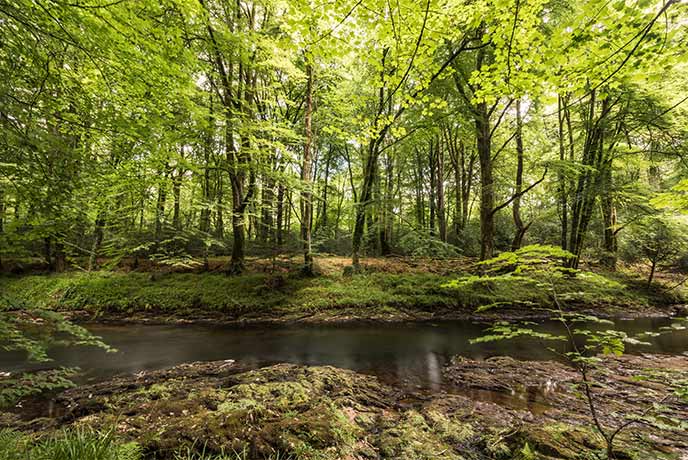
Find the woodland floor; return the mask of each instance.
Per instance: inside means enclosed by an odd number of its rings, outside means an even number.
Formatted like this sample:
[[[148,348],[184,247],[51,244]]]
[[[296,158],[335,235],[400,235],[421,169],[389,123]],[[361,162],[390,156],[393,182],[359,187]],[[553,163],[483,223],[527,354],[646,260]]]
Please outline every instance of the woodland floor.
[[[66,428],[85,427],[113,432],[121,442],[137,442],[148,458],[171,459],[180,449],[208,454],[239,452],[244,459],[403,459],[407,460],[534,459],[588,459],[605,447],[602,439],[594,430],[587,406],[575,386],[578,376],[570,369],[555,362],[523,362],[504,357],[478,361],[457,358],[444,369],[446,389],[435,393],[409,393],[369,376],[331,367],[310,367],[282,364],[248,371],[240,362],[228,361],[186,364],[165,370],[118,377],[106,382],[65,391],[56,398],[57,416],[44,418],[0,411],[0,426],[12,427],[25,442]],[[688,433],[678,425],[687,422],[688,406],[669,392],[669,382],[688,379],[688,357],[646,356],[605,359],[604,370],[595,374],[598,409],[604,426],[613,427],[633,416],[648,415],[647,408],[662,400],[661,429],[640,423],[620,432],[615,450],[616,458],[638,460],[685,459],[688,454]]]
[[[524,362],[502,357],[476,361],[456,357],[443,371],[445,385],[437,392],[404,389],[371,376],[331,367],[313,367],[284,364],[250,370],[237,361],[186,364],[165,370],[127,375],[59,393],[48,418],[42,404],[0,413],[0,426],[17,430],[11,439],[23,446],[66,429],[85,427],[114,433],[121,443],[136,442],[148,458],[173,459],[179,452],[238,453],[241,459],[362,459],[449,460],[507,459],[518,460],[587,459],[605,446],[596,432],[572,370],[557,362]],[[551,293],[536,280],[522,279],[473,284],[469,289],[447,286],[451,281],[477,273],[472,259],[442,260],[400,258],[366,259],[364,272],[345,276],[349,260],[343,257],[319,257],[317,278],[299,275],[299,259],[250,259],[247,273],[233,278],[220,272],[227,260],[212,259],[209,273],[194,269],[172,270],[140,263],[136,271],[125,265],[109,272],[5,275],[0,278],[1,300],[19,309],[37,307],[58,310],[78,319],[102,321],[263,323],[434,320],[458,318],[491,319],[542,317],[544,308],[551,307]],[[688,406],[670,393],[669,383],[688,380],[688,356],[643,355],[606,358],[595,378],[601,423],[613,427],[662,400],[661,430],[640,422],[619,434],[616,455],[618,459],[688,459],[688,435],[677,427],[687,422]],[[672,287],[678,278],[660,277],[654,289],[645,289],[643,277],[626,267],[611,273],[587,266],[588,271],[563,281],[567,308],[608,316],[640,316],[668,314],[685,300]],[[494,302],[501,307],[478,314],[475,309]],[[21,452],[10,446],[8,452]]]
[[[130,321],[156,323],[179,322],[220,322],[229,324],[310,322],[315,323],[359,321],[424,321],[447,319],[543,318],[548,315],[542,309],[552,307],[552,293],[537,279],[517,279],[473,284],[469,287],[448,287],[452,281],[478,273],[474,259],[366,258],[363,263],[364,270],[354,275],[345,274],[350,258],[334,256],[321,256],[316,259],[318,277],[305,277],[300,275],[300,258],[249,258],[246,273],[240,276],[227,276],[221,271],[227,262],[226,258],[210,259],[208,272],[196,267],[161,267],[147,261],[140,261],[134,270],[132,261],[124,261],[112,270],[91,272],[73,271],[60,274],[35,274],[40,267],[15,262],[10,270],[24,274],[0,275],[0,301],[19,309],[38,307],[59,310],[77,321]],[[594,267],[585,267],[587,271],[562,282],[561,291],[568,293],[565,307],[602,316],[633,317],[671,314],[675,306],[685,302],[682,291],[671,288],[678,276],[660,274],[652,289],[646,288],[643,274],[639,274],[636,267],[622,267],[613,273]],[[486,305],[500,306],[478,314],[475,310]]]

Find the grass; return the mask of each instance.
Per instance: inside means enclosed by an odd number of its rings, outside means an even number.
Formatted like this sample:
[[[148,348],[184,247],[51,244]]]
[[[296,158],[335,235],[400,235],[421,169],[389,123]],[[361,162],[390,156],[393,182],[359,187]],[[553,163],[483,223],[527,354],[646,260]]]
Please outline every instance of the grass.
[[[34,439],[30,436],[16,431],[8,430],[0,430],[0,458],[7,460],[139,460],[143,458],[142,452],[137,444],[118,442],[113,436],[111,431],[102,433],[84,429],[74,429],[59,432],[49,437],[41,439]]]
[[[83,428],[60,430],[49,437],[37,438],[17,431],[6,429],[0,429],[0,459],[5,460],[142,460],[146,457],[140,446],[134,442],[125,442],[116,438],[112,431],[101,432]],[[185,448],[173,453],[173,460],[245,460],[249,458],[248,452],[215,453],[207,452],[204,446],[200,445]],[[297,460],[292,457],[276,453],[263,460]]]
[[[169,273],[165,274],[105,272],[0,277],[0,303],[65,311],[84,310],[94,315],[115,315],[144,314],[193,318],[205,315],[221,316],[226,319],[290,319],[313,315],[344,315],[361,319],[409,314],[420,316],[436,313],[468,314],[485,305],[506,306],[520,311],[551,305],[551,290],[538,280],[525,276],[494,282],[487,278],[474,278],[469,282],[452,282],[458,279],[471,280],[470,273],[433,273],[416,270],[402,273],[380,271],[348,276],[334,271],[315,278],[300,277],[296,272],[276,274],[255,272],[236,277],[213,273]],[[631,278],[622,274],[601,274],[583,272],[565,281],[563,292],[568,304],[603,309],[641,310],[661,302],[669,304],[672,300],[647,291]]]

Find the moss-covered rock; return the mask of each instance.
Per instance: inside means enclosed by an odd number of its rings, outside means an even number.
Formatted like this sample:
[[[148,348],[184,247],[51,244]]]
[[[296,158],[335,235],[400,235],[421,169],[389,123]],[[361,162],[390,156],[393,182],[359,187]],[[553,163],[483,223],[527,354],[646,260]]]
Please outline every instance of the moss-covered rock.
[[[63,428],[85,427],[114,432],[121,443],[134,442],[152,459],[173,459],[180,449],[188,453],[223,454],[242,459],[361,460],[365,459],[444,460],[587,460],[606,447],[574,393],[565,384],[550,396],[547,410],[536,412],[487,401],[483,393],[405,393],[370,376],[331,367],[312,367],[283,364],[248,371],[232,360],[211,363],[193,363],[166,370],[116,378],[110,381],[65,391],[56,401],[65,414],[60,418],[35,420],[23,423],[11,418],[0,418],[12,426],[44,435]],[[540,377],[571,379],[570,371],[555,363],[532,363],[501,359],[478,362],[457,359],[444,373],[459,385],[486,385],[493,392],[534,385]],[[686,373],[685,358],[669,358],[651,382],[627,379],[631,368],[629,359],[609,360],[610,373],[604,376],[618,399],[601,408],[621,407],[630,414],[629,405],[640,404],[663,384]],[[620,434],[615,445],[616,458],[639,460],[656,459],[679,460],[687,434],[667,435],[642,428]],[[685,417],[686,406],[672,400],[673,418]],[[633,369],[643,369],[653,359],[645,357],[633,360]],[[616,414],[604,414],[603,423],[614,424]]]

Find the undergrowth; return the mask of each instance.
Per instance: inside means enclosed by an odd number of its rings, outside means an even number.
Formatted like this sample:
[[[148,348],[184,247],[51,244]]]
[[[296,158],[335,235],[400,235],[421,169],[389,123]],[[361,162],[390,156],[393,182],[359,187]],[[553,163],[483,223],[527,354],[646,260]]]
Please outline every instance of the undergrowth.
[[[93,430],[79,428],[62,430],[48,437],[39,438],[16,431],[7,429],[0,429],[0,459],[5,460],[143,460],[147,458],[139,445],[134,442],[125,442],[117,438],[112,430],[101,432]],[[246,460],[250,458],[248,452],[244,451],[239,452],[217,453],[207,452],[202,443],[172,453],[173,460]],[[297,460],[292,457],[276,453],[262,460]]]
[[[551,305],[550,295],[536,275],[515,273],[507,277],[497,275],[413,273],[399,274],[372,272],[351,276],[333,275],[305,278],[290,274],[272,275],[265,273],[252,273],[236,277],[210,273],[205,274],[175,273],[152,276],[147,273],[122,273],[96,272],[14,277],[0,277],[0,305],[4,298],[35,307],[66,311],[85,310],[93,314],[158,313],[191,317],[205,313],[220,313],[230,318],[285,317],[353,309],[358,317],[370,317],[392,311],[425,312],[472,312],[480,306],[497,305],[521,309]],[[564,279],[561,283],[569,305],[605,308],[643,308],[663,302],[671,304],[674,293],[658,297],[656,292],[649,292],[622,275],[580,272],[575,276]]]

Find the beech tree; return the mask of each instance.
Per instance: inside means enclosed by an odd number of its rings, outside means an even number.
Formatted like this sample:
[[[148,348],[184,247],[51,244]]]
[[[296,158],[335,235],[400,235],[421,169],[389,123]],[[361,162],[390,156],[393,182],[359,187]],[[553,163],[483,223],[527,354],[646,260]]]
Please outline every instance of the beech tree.
[[[22,0],[0,5],[0,69],[5,77],[0,84],[0,261],[7,267],[26,259],[53,271],[106,269],[120,263],[136,267],[146,259],[162,264],[210,269],[215,256],[229,275],[244,272],[247,255],[302,255],[306,273],[312,273],[319,251],[350,256],[355,272],[367,256],[406,254],[454,257],[458,253],[485,258],[531,243],[557,244],[574,254],[572,268],[586,255],[613,269],[631,226],[656,210],[657,201],[680,203],[686,143],[686,4],[676,1],[585,2],[405,0],[396,2],[331,0],[326,7],[309,0],[188,0],[74,3]]]

